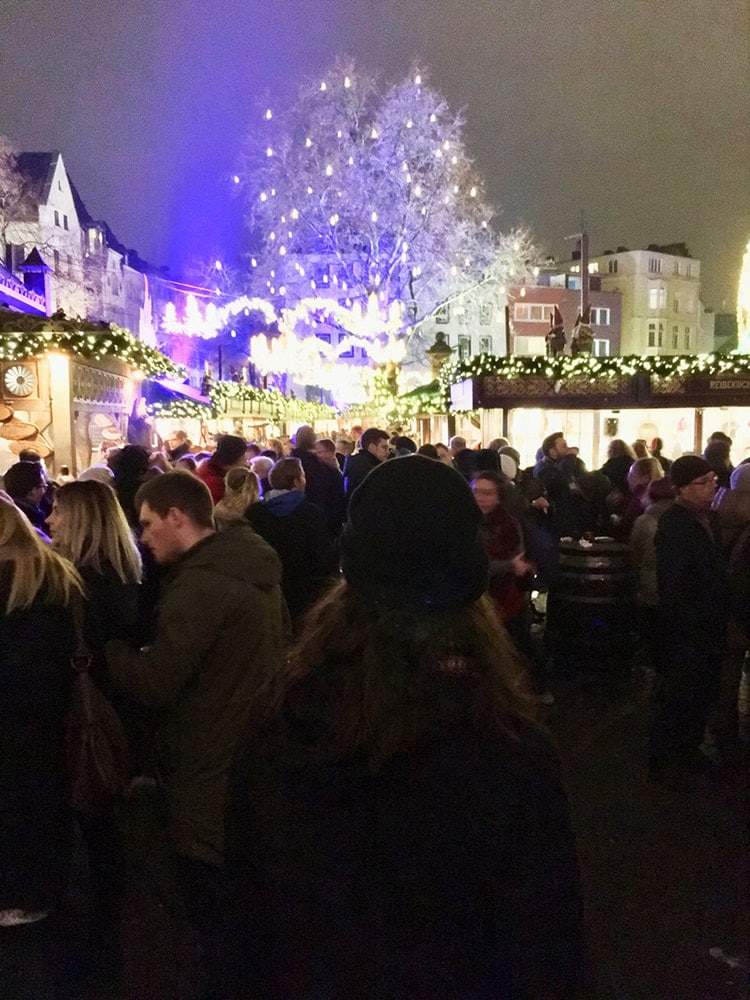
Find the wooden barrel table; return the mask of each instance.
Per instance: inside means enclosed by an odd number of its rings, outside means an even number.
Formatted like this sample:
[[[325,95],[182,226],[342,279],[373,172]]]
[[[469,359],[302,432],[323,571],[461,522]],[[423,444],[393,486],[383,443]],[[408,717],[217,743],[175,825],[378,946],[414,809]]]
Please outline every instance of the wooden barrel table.
[[[550,583],[547,605],[545,639],[550,653],[601,659],[628,659],[634,650],[636,641],[635,576],[630,560],[628,546],[609,539],[597,539],[588,545],[573,541],[560,541],[557,569]]]

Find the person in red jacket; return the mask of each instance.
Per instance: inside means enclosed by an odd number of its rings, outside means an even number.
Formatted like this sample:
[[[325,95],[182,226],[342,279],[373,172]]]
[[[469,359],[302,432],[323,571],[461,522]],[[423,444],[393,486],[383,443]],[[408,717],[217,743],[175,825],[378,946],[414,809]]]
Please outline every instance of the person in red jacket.
[[[236,466],[247,466],[248,462],[246,441],[241,437],[234,435],[224,435],[219,438],[216,450],[211,458],[202,463],[197,467],[196,474],[207,486],[215,504],[221,500],[225,491],[225,477],[228,470]]]

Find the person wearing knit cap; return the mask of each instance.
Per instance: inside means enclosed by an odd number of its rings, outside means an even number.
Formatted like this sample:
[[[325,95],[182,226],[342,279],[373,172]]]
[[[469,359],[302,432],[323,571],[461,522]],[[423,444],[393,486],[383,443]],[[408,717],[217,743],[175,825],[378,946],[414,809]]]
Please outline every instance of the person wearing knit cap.
[[[650,744],[649,764],[653,772],[659,773],[668,765],[692,768],[703,766],[705,761],[699,751],[712,705],[718,695],[722,660],[725,649],[728,613],[728,580],[719,538],[717,518],[711,506],[716,490],[716,475],[704,459],[695,455],[684,455],[674,461],[668,475],[676,494],[675,503],[660,517],[655,537],[658,601],[657,609],[659,644],[657,653],[663,682],[658,688]]]
[[[480,513],[467,483],[457,471],[424,455],[398,457],[373,469],[353,494],[341,543],[342,580],[307,614],[302,633],[271,688],[262,697],[235,756],[226,801],[232,939],[237,961],[236,995],[379,999],[538,996],[561,998],[583,997],[581,896],[574,845],[556,757],[534,720],[510,646],[485,590],[488,565],[478,535]]]

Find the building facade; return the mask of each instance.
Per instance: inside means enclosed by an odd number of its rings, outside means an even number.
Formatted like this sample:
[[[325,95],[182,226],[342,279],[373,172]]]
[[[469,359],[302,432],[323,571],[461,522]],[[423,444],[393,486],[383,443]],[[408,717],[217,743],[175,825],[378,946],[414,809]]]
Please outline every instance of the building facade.
[[[703,307],[701,302],[700,261],[692,258],[686,246],[678,243],[664,246],[650,245],[647,249],[631,250],[620,248],[615,252],[590,257],[589,272],[591,280],[597,280],[602,291],[619,293],[622,301],[621,339],[620,353],[624,355],[668,355],[706,353],[713,350],[713,338],[702,326]],[[581,260],[571,262],[568,266],[571,272],[580,274]]]

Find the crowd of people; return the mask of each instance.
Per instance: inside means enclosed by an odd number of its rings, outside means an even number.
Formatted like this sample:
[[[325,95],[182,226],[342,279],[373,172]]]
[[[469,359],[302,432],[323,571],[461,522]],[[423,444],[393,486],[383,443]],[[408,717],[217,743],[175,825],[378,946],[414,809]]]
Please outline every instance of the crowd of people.
[[[253,442],[225,433],[210,453],[195,450],[183,431],[154,454],[143,441],[115,448],[78,476],[51,480],[37,454],[26,453],[5,473],[0,508],[0,994],[17,997],[76,996],[87,976],[122,973],[118,928],[124,891],[124,799],[87,812],[72,809],[64,759],[78,619],[82,624],[94,681],[118,712],[130,743],[133,796],[144,786],[163,789],[169,821],[169,867],[176,922],[190,931],[196,959],[184,997],[572,997],[586,995],[587,967],[575,849],[556,754],[539,722],[541,706],[553,700],[555,653],[535,642],[533,593],[554,584],[559,540],[607,538],[628,547],[636,577],[639,642],[655,677],[648,765],[657,779],[676,768],[692,771],[716,759],[733,766],[742,750],[737,701],[750,631],[750,464],[731,465],[731,440],[713,434],[703,454],[664,459],[661,442],[612,440],[603,468],[589,471],[561,431],[546,436],[531,467],[505,438],[471,449],[462,437],[431,445],[373,427],[330,438],[302,425],[291,440]]]

